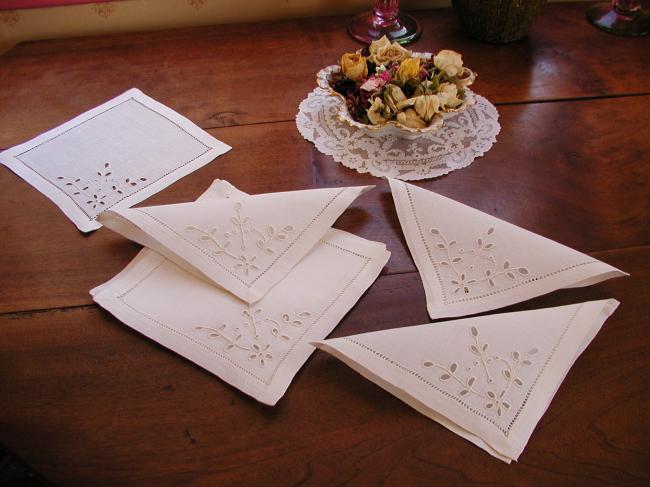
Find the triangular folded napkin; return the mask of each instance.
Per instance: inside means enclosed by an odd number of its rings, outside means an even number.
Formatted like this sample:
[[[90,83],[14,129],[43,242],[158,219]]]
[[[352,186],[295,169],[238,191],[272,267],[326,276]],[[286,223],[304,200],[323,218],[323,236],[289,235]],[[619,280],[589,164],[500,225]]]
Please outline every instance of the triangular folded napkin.
[[[487,316],[387,330],[322,341],[314,344],[337,357],[358,372],[424,414],[500,459],[509,462],[519,457],[537,424],[575,360],[584,350],[619,304],[615,299],[551,308]]]
[[[605,263],[558,243],[438,194],[398,180],[388,179],[401,225],[409,248],[424,284],[428,311],[431,318],[453,317],[473,314],[495,309],[533,298],[561,288],[586,286],[627,274]]]
[[[107,209],[129,207],[147,198],[229,150],[229,146],[216,139],[189,120],[136,89],[131,90],[29,141],[0,153],[0,161],[57,205],[84,233],[101,227],[96,220],[98,215]]]
[[[145,249],[116,277],[91,291],[95,301],[129,326],[194,362],[263,403],[273,405],[282,397],[296,373],[314,350],[310,342],[326,337],[378,276],[390,255],[382,243],[369,241],[343,231],[326,228],[290,271],[254,305],[241,300],[229,292],[185,270],[153,250]],[[234,203],[243,202],[239,211],[237,229],[253,206],[243,199],[246,195],[224,181],[216,181],[201,198],[199,202],[226,202],[230,212]],[[284,214],[291,219],[290,223],[272,221],[277,231],[264,234],[268,245],[284,244],[284,240],[270,239],[282,231],[292,238],[304,229],[297,226],[302,222],[301,200],[292,200],[295,205]],[[252,229],[258,222],[253,218],[247,222]],[[292,231],[282,229],[289,224],[296,225]],[[196,236],[197,230],[188,232],[189,237]],[[278,253],[286,247],[273,247]],[[241,244],[234,237],[232,246]]]
[[[275,285],[283,279],[329,230],[331,226],[355,198],[373,186],[330,188],[251,195],[235,190],[228,199],[207,197],[195,202],[178,204],[107,211],[98,220],[107,227],[160,253],[188,271],[201,275],[249,303],[259,300]]]

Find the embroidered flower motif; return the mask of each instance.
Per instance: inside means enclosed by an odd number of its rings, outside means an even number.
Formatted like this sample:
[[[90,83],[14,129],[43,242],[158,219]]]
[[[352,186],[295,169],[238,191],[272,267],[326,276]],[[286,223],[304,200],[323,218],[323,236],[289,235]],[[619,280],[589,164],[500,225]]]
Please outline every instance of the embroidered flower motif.
[[[205,326],[195,326],[196,331],[207,334],[210,339],[218,339],[224,341],[224,352],[239,350],[244,351],[250,361],[255,361],[263,368],[269,361],[273,360],[273,353],[270,343],[260,344],[263,339],[262,332],[264,324],[268,324],[269,333],[273,340],[278,339],[288,344],[292,339],[288,331],[291,328],[301,328],[304,324],[304,320],[311,316],[311,312],[304,311],[293,314],[283,313],[278,320],[267,316],[262,318],[263,312],[261,308],[256,308],[250,304],[241,311],[245,319],[243,326],[247,329],[243,333],[238,326],[230,332],[227,324],[223,323],[217,327]]]
[[[264,368],[267,360],[272,360],[273,358],[272,354],[267,351],[270,346],[269,344],[261,346],[256,343],[254,343],[251,348],[252,353],[249,356],[249,360],[254,360],[258,361],[259,365]]]
[[[90,206],[94,209],[105,207],[106,203],[104,200],[110,197],[112,191],[112,196],[121,195],[127,192],[127,188],[132,188],[136,187],[140,184],[147,181],[147,178],[142,177],[138,178],[128,177],[124,179],[119,179],[114,176],[110,163],[107,162],[103,164],[102,168],[96,171],[97,176],[91,180],[85,180],[78,178],[73,180],[60,175],[56,179],[62,182],[64,187],[68,189],[67,193],[84,199],[86,205]]]
[[[465,294],[471,294],[474,288],[481,283],[487,283],[490,288],[495,288],[497,278],[505,277],[511,280],[515,280],[522,276],[529,276],[529,270],[525,267],[513,267],[508,259],[499,264],[493,253],[496,244],[489,239],[494,235],[495,229],[491,226],[482,237],[477,238],[476,245],[468,250],[461,248],[455,250],[458,246],[457,240],[448,240],[440,230],[436,228],[429,229],[434,239],[434,249],[444,252],[444,256],[437,262],[440,266],[450,271],[455,276],[449,280],[454,288],[452,293],[457,294],[461,292]]]
[[[438,378],[441,382],[454,381],[460,386],[458,393],[459,397],[470,395],[482,399],[484,408],[489,411],[494,411],[499,417],[512,407],[508,399],[513,386],[522,388],[525,384],[523,379],[518,376],[519,368],[531,366],[533,362],[530,358],[538,352],[538,348],[532,348],[523,354],[516,350],[512,351],[508,359],[498,355],[489,356],[487,352],[489,348],[488,344],[480,342],[478,329],[472,325],[470,332],[474,342],[469,347],[469,352],[477,358],[472,363],[473,367],[466,368],[467,375],[463,378],[459,374],[459,363],[453,362],[447,366],[439,364],[430,360],[425,360],[422,364],[424,368],[435,368],[442,371]],[[477,387],[477,376],[471,374],[472,368],[479,365],[485,376],[486,385],[482,390]],[[503,381],[496,385],[493,374],[495,369],[500,370]]]
[[[243,271],[247,276],[251,270],[254,271],[260,270],[258,266],[254,264],[255,260],[256,260],[256,256],[248,257],[242,254],[239,257],[240,262],[236,263],[234,267]]]
[[[279,231],[274,225],[268,225],[264,231],[253,224],[251,217],[242,215],[242,203],[238,202],[234,204],[235,214],[229,219],[232,226],[230,230],[222,232],[218,227],[213,227],[209,232],[194,225],[186,225],[185,232],[199,232],[199,241],[210,243],[213,248],[212,252],[216,255],[225,255],[234,261],[233,267],[245,275],[261,270],[256,260],[263,255],[274,255],[277,250],[274,246],[273,242],[281,242],[287,239],[289,234],[294,231],[294,226],[286,225]],[[229,250],[233,241],[239,244],[241,253]],[[256,247],[251,250],[251,246]]]

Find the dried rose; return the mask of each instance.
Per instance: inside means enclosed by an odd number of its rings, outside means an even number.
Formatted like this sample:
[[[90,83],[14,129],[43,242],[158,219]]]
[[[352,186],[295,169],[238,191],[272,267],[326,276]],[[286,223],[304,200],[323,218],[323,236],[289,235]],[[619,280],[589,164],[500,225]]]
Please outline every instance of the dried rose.
[[[447,76],[452,77],[460,75],[463,69],[462,55],[452,50],[443,50],[434,56],[434,63],[437,68],[445,73]]]
[[[367,112],[368,119],[370,120],[371,124],[376,125],[384,123],[390,116],[390,111],[386,105],[382,101],[379,97],[375,97],[373,100],[371,105]]]
[[[398,62],[411,57],[411,53],[396,42],[391,44],[387,37],[385,35],[380,39],[372,42],[369,47],[369,53],[370,51],[369,60],[378,65],[386,65],[391,62],[395,61]]]
[[[396,113],[399,111],[398,104],[406,100],[407,98],[403,92],[400,87],[392,84],[388,84],[384,90],[384,100],[389,109],[394,113]]]
[[[440,100],[438,96],[434,95],[423,95],[415,98],[414,108],[416,112],[425,122],[429,123],[440,110]]]
[[[366,77],[368,73],[366,58],[357,53],[346,53],[342,55],[340,62],[343,74],[353,81],[359,81]]]
[[[403,60],[400,65],[398,69],[396,74],[396,78],[403,83],[404,83],[411,79],[419,79],[420,59],[416,58],[409,58]]]
[[[441,105],[453,108],[456,108],[464,102],[458,96],[458,90],[456,85],[452,83],[442,83],[439,87],[438,95],[440,99]]]
[[[409,108],[404,111],[397,114],[397,123],[403,125],[407,127],[419,129],[428,127],[426,123],[423,119],[421,119],[413,108]]]
[[[370,91],[374,91],[381,87],[385,85],[387,81],[381,76],[370,76],[360,87],[361,90]]]

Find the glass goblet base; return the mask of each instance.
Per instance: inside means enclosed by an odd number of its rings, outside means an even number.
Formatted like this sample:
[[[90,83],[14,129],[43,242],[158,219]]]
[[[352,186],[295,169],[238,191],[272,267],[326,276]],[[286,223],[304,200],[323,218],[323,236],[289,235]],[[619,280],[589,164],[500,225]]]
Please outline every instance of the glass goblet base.
[[[411,16],[404,13],[399,13],[395,21],[388,25],[384,25],[377,22],[373,12],[366,12],[355,16],[348,26],[348,31],[353,38],[367,44],[385,35],[386,35],[391,42],[397,42],[404,45],[415,41],[421,36],[421,25]]]
[[[627,36],[642,36],[650,34],[650,13],[641,9],[629,15],[624,15],[618,11],[613,7],[611,2],[602,2],[594,5],[588,8],[586,12],[587,19],[594,25],[600,29],[616,35]]]

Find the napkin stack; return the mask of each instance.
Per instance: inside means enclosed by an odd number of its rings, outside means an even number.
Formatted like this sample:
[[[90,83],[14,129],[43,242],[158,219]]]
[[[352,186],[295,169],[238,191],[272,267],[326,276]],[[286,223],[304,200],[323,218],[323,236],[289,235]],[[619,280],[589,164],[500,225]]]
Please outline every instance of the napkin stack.
[[[330,227],[355,198],[371,187],[355,187],[287,192],[251,196],[218,179],[198,201],[191,203],[108,211],[99,218],[102,224],[147,247],[115,278],[91,291],[95,301],[128,325],[189,359],[263,403],[273,405],[282,397],[294,376],[314,350],[310,342],[325,338],[378,276],[389,257],[384,245]]]
[[[619,303],[613,299],[545,309],[493,315],[389,330],[315,342],[316,346],[330,353],[425,415],[508,463],[517,459],[574,361],[584,350]],[[389,179],[399,219],[408,245],[424,284],[429,315],[433,318],[469,315],[513,304],[564,287],[584,286],[626,274],[616,268],[562,245],[437,194],[400,181]]]

